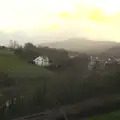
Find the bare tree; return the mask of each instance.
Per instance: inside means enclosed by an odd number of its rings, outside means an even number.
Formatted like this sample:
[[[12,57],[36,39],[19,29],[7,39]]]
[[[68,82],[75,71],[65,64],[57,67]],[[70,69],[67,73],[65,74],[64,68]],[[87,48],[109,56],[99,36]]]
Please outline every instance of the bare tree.
[[[19,48],[19,43],[18,45],[17,41],[13,40],[10,40],[10,42],[9,47],[13,49]]]

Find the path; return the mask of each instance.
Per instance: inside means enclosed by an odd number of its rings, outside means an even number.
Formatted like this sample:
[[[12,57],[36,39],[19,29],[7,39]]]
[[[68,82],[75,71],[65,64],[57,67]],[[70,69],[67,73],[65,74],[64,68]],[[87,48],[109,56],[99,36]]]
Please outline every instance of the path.
[[[36,114],[30,115],[23,117],[15,119],[13,120],[60,120],[61,117],[61,120],[68,120],[67,117],[64,112],[61,112],[61,110],[53,109],[49,110],[48,110],[44,112]]]

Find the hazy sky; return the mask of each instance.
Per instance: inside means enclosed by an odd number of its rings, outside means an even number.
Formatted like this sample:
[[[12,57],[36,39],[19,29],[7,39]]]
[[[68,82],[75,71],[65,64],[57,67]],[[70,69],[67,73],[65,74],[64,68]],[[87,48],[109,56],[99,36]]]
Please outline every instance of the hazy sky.
[[[49,42],[53,40],[57,40],[66,39],[72,37],[78,37],[83,36],[88,37],[94,39],[103,40],[111,40],[118,41],[120,42],[120,9],[120,0],[0,0],[0,43],[7,43],[9,39],[14,39],[19,40],[20,43],[25,42],[29,41],[28,40],[32,41],[36,43],[41,42]]]

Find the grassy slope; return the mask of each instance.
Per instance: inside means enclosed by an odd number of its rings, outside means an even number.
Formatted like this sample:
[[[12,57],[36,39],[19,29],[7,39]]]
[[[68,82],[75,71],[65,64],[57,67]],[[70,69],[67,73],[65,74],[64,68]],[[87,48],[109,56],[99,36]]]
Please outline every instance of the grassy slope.
[[[16,79],[18,84],[16,84],[18,85],[14,87],[16,88],[0,88],[0,93],[2,93],[6,91],[6,92],[11,93],[9,94],[16,92],[17,94],[17,89],[21,91],[22,89],[22,93],[25,95],[26,93],[27,98],[32,97],[33,95],[36,91],[41,85],[41,80],[45,77],[47,77],[47,80],[51,80],[51,77],[54,77],[53,73],[50,71],[46,69],[45,68],[30,64],[31,63],[28,63],[22,59],[17,56],[13,54],[1,54],[0,52],[0,72],[7,72],[9,76],[11,76]]]
[[[116,111],[118,112],[114,112],[107,114],[99,116],[95,116],[87,119],[85,120],[120,120],[120,111]]]
[[[37,66],[31,64],[26,62],[20,58],[13,54],[14,55],[8,54],[0,54],[0,71],[8,72],[8,74],[13,75],[19,77],[17,76],[22,77],[33,77],[51,75],[51,72],[41,67]]]

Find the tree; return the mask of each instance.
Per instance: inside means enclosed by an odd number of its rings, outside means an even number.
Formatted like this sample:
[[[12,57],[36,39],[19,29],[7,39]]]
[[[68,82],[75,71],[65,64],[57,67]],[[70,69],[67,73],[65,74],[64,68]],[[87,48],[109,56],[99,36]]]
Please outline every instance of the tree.
[[[24,46],[24,48],[20,47],[16,49],[15,50],[15,54],[25,59],[31,63],[33,59],[34,59],[40,55],[38,51],[37,50],[36,46],[35,46],[31,43],[26,43]]]
[[[29,49],[31,50],[37,47],[31,43],[27,43],[24,45],[24,49]]]
[[[19,48],[19,44],[17,43],[18,42],[14,40],[10,40],[10,44],[9,47],[13,49]]]
[[[20,47],[16,49],[15,52],[16,55],[21,55],[23,51],[22,47]]]

